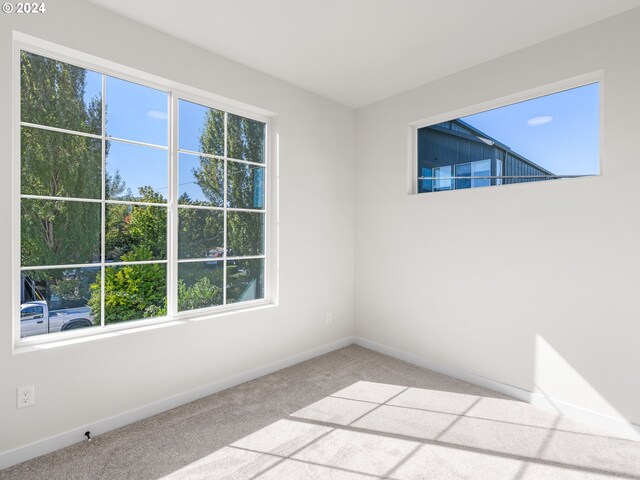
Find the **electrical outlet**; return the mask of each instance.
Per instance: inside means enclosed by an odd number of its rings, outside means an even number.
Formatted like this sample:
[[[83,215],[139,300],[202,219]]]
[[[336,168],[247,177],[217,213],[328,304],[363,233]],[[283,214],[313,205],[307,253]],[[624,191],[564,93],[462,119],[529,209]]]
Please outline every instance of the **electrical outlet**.
[[[34,405],[35,401],[35,388],[32,384],[31,386],[24,386],[18,387],[17,392],[17,408],[22,408]]]
[[[327,313],[326,316],[326,324],[329,325],[333,323],[333,317],[332,313]]]

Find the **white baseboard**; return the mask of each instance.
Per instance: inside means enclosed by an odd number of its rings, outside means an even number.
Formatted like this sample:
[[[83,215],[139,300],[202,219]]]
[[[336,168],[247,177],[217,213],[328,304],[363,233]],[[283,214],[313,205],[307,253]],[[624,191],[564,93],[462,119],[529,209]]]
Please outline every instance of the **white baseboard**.
[[[85,440],[84,432],[90,430],[92,436],[96,436],[207,396],[282,369],[329,352],[345,347],[354,343],[354,337],[346,337],[337,341],[293,355],[269,364],[261,366],[173,396],[88,424],[67,431],[14,449],[0,453],[0,470],[25,461]]]
[[[552,407],[568,417],[611,433],[613,435],[634,440],[640,440],[640,426],[618,418],[613,417],[572,404],[545,396],[537,392],[533,392],[493,380],[485,377],[447,366],[438,362],[360,337],[355,337],[354,343],[365,348],[369,349],[460,380],[498,392],[540,407]]]

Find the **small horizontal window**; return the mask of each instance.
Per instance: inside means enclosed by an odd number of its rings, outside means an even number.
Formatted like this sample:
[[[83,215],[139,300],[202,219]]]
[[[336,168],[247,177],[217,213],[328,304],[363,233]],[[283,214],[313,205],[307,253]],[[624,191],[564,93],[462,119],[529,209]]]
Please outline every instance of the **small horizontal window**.
[[[464,189],[511,184],[557,180],[599,174],[599,83],[594,83],[526,101],[423,127],[417,130],[417,193]]]

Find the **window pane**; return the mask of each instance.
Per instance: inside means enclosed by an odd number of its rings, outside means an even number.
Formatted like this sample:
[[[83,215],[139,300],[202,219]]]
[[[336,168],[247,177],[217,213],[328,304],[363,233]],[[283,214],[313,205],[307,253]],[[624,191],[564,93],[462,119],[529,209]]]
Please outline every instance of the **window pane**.
[[[209,307],[223,304],[223,261],[212,261],[210,262],[192,262],[179,264],[178,271],[179,278],[178,283],[178,311],[183,311]]]
[[[102,106],[102,76],[98,73],[58,61],[23,51],[21,55],[21,121],[86,133],[101,134]]]
[[[456,179],[455,188],[460,189],[471,188],[471,179],[463,178],[459,177],[471,177],[471,165],[467,163],[468,164],[460,164],[455,166],[455,173]]]
[[[451,190],[453,187],[452,170],[451,166],[447,166],[443,167],[437,167],[433,169],[433,176],[435,177],[434,186],[434,191],[447,190]]]
[[[108,266],[105,269],[105,324],[115,323],[139,319],[166,316],[166,264],[142,264],[142,265]]]
[[[485,177],[491,175],[491,160],[484,160],[480,161],[476,161],[472,163],[472,173],[474,177]],[[481,178],[477,179],[473,179],[472,187],[482,187],[491,185],[491,179]]]
[[[100,291],[99,266],[90,268],[30,270],[22,272],[20,276],[20,296],[21,309],[20,336],[25,337],[89,327],[100,324]]]
[[[435,184],[433,178],[435,174],[433,169],[425,167],[420,167],[420,177],[423,177],[418,183],[419,192],[431,192],[435,188]]]
[[[29,195],[35,195],[97,199],[101,198],[102,184],[102,141],[98,139],[28,127],[21,127],[21,193]]]
[[[183,259],[188,258],[212,258],[224,256],[224,212],[220,211],[188,208],[181,208],[179,211],[179,225],[178,238],[179,258]]]
[[[187,154],[179,153],[179,203],[189,205],[201,205],[222,207],[224,203],[224,161],[207,157],[200,157]]]
[[[228,196],[228,206],[233,208],[264,209],[264,168],[237,162],[229,161],[227,166]]]
[[[227,303],[234,303],[263,298],[264,296],[264,280],[263,276],[264,268],[264,259],[247,259],[245,260],[236,260],[227,262]]]
[[[106,187],[107,199],[118,200],[131,200],[158,203],[166,202],[168,191],[168,151],[166,150],[115,141],[108,141],[107,146],[107,155],[106,160],[107,170]]]
[[[196,152],[200,152],[220,156],[224,156],[224,112],[197,104],[183,100],[179,100],[179,148]]]
[[[21,203],[21,266],[65,265],[73,264],[96,263],[100,261],[101,248],[100,243],[101,217],[101,203],[90,203],[61,200],[57,201],[49,200],[23,199]]]
[[[119,204],[106,204],[105,233],[105,257],[107,262],[124,262],[158,260],[167,259],[166,235],[167,229],[167,211],[166,207]]]
[[[515,183],[537,182],[577,176],[599,174],[599,131],[600,117],[599,83],[594,83],[436,124],[418,129],[418,172],[445,166],[454,166],[457,177],[473,177],[457,179],[455,183],[456,189]],[[497,180],[474,178],[490,175],[491,171],[506,178]],[[428,185],[418,181],[419,192],[428,191]],[[490,164],[495,159],[495,168]]]
[[[228,114],[228,157],[237,159],[250,161],[258,163],[264,163],[265,124],[261,122],[232,114]]]
[[[116,78],[106,76],[106,129],[109,136],[164,146],[168,146],[168,93]]]
[[[228,211],[227,216],[227,240],[228,256],[232,257],[241,256],[245,256],[260,255],[264,253],[264,214],[262,213]]]
[[[39,198],[20,198],[21,214],[21,337],[100,325],[101,315],[106,324],[167,316],[167,271],[177,276],[177,307],[180,312],[223,305],[228,292],[228,304],[264,297],[264,259],[243,258],[265,255],[265,212],[265,198],[266,124],[251,119],[182,100],[170,120],[169,93],[21,51],[21,121],[35,126],[21,126],[21,195]],[[171,178],[171,185],[179,184],[177,218],[169,217],[169,177],[176,166],[179,179]],[[167,228],[177,228],[177,265],[169,264]],[[177,121],[178,159],[169,154],[169,125]],[[228,256],[244,257],[229,261]],[[77,264],[90,266],[74,269]]]

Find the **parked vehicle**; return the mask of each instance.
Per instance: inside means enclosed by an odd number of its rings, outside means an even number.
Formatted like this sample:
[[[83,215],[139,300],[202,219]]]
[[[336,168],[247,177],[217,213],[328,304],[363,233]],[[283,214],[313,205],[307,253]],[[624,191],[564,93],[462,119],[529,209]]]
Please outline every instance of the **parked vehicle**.
[[[57,308],[50,311],[50,305],[59,306],[65,305],[60,302],[60,298],[53,294],[49,294],[48,297],[51,303],[47,301],[36,285],[35,281],[27,275],[23,274],[21,287],[20,330],[20,338],[87,327],[94,325],[94,319],[90,307],[84,306],[71,306],[71,308]],[[68,271],[67,276],[72,279],[73,271]]]
[[[88,327],[93,325],[93,316],[89,307],[82,307],[57,310],[50,311],[46,301],[41,300],[24,303],[21,306],[21,320],[20,325],[21,337],[25,337]]]

